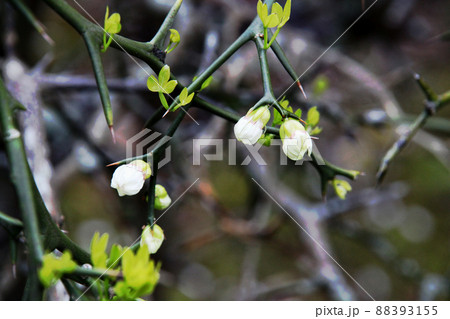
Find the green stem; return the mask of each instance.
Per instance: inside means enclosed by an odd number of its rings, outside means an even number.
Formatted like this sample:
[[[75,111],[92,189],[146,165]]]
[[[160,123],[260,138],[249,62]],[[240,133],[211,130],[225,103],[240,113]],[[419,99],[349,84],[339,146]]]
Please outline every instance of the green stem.
[[[255,21],[241,34],[241,36],[232,43],[215,61],[196,78],[188,87],[188,94],[196,91],[200,89],[202,84],[236,52],[240,48],[254,37],[254,27]],[[177,97],[172,103],[169,108],[169,110],[173,109],[177,105],[179,104],[179,97]],[[181,89],[184,88],[180,85]]]
[[[266,50],[271,47],[272,44],[275,40],[279,33],[281,29],[282,28],[277,28],[277,29],[274,34],[273,34],[269,43],[265,48]]]
[[[263,35],[264,39],[264,44],[263,48],[266,50],[268,47],[268,28],[266,27],[264,27]]]
[[[428,84],[419,77],[421,76],[416,75],[416,79],[420,87],[424,93],[427,99],[425,103],[425,107],[423,111],[409,127],[407,131],[399,137],[399,138],[386,153],[381,161],[380,166],[377,172],[377,183],[380,184],[387,172],[388,167],[394,159],[409,143],[418,131],[425,125],[429,118],[450,102],[450,90],[440,95],[435,94]]]
[[[156,200],[155,194],[155,190],[157,179],[159,156],[158,152],[157,152],[153,154],[152,173],[150,177],[148,191],[148,205],[147,220],[147,224],[151,226],[153,229],[153,225],[155,222],[155,198]]]
[[[15,125],[12,112],[15,103],[9,94],[4,84],[3,79],[0,78],[0,124],[7,152],[11,173],[11,179],[13,182],[19,199],[19,203],[22,213],[24,232],[27,242],[28,251],[29,278],[26,299],[40,299],[42,292],[38,279],[37,272],[42,260],[43,254],[43,248],[40,236],[39,226],[33,192],[32,176],[30,172],[20,132]]]
[[[158,31],[151,41],[149,43],[158,48],[162,50],[164,43],[164,41],[170,29],[173,26],[175,18],[181,5],[183,1],[184,0],[177,0],[170,10],[165,19],[163,23]]]
[[[15,218],[9,216],[1,212],[0,213],[0,225],[4,227],[12,238],[17,238],[17,237],[22,230],[23,228],[23,223],[19,220]]]
[[[281,107],[274,95],[271,82],[270,76],[270,72],[267,57],[267,52],[264,48],[261,38],[255,36],[254,40],[257,49],[262,78],[264,92],[264,96],[257,102],[253,108],[254,109],[261,106],[265,104],[270,106],[274,106],[280,114],[281,114],[282,118],[286,118],[290,114],[285,109]]]

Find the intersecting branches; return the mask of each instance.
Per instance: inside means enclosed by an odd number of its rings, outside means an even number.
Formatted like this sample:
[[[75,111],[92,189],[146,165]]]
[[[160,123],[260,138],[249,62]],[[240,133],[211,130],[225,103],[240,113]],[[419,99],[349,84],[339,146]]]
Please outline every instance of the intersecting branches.
[[[385,176],[387,172],[388,167],[398,154],[402,151],[415,135],[426,123],[430,118],[446,105],[450,103],[450,90],[440,95],[436,94],[432,88],[426,83],[420,75],[416,74],[415,79],[426,97],[424,110],[422,112],[408,128],[406,132],[399,137],[399,138],[386,153],[381,161],[381,163],[377,173],[377,183],[380,184]]]

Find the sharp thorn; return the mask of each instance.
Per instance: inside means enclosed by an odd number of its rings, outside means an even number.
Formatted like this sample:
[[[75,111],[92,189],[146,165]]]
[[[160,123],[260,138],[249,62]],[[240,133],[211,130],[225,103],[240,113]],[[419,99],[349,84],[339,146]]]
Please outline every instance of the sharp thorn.
[[[112,125],[110,126],[109,127],[113,141],[114,144],[116,144],[116,138],[114,129]]]
[[[304,89],[299,80],[296,81],[297,85],[301,91],[305,99],[308,99],[305,91],[304,90]]]

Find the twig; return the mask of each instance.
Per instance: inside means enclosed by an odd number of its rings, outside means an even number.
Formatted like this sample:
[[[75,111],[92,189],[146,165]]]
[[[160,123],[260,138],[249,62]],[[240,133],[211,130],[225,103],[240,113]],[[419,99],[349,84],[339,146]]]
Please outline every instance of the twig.
[[[387,171],[389,165],[395,158],[406,146],[420,129],[424,126],[428,119],[441,109],[444,106],[450,103],[450,91],[440,95],[437,95],[423,79],[416,73],[415,78],[419,86],[422,90],[426,98],[424,110],[409,127],[407,131],[399,137],[399,138],[391,147],[387,152],[381,161],[381,163],[377,173],[377,184],[381,183]]]

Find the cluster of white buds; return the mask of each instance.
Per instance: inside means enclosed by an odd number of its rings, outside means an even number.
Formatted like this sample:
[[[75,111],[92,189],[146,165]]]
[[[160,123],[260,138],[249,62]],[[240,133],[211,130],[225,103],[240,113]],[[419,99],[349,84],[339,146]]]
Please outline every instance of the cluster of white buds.
[[[299,121],[295,119],[287,119],[282,124],[280,128],[280,135],[283,145],[282,149],[286,156],[295,161],[302,159],[306,153],[311,156],[312,148],[312,138]],[[264,106],[253,110],[251,110],[234,125],[234,132],[237,139],[245,144],[255,144],[261,138],[265,126],[270,119],[270,112],[268,106]]]

